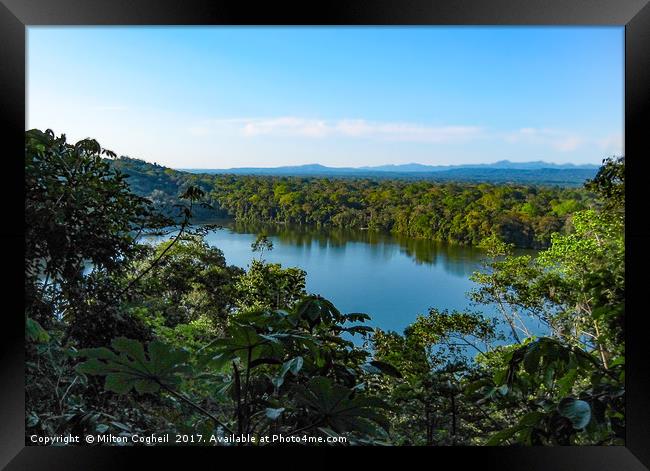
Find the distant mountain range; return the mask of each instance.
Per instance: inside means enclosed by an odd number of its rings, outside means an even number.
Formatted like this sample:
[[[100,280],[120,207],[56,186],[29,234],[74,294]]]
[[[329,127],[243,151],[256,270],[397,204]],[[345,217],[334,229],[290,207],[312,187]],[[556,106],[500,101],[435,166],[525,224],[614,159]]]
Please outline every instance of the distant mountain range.
[[[591,164],[579,165],[570,163],[558,164],[541,161],[519,162],[512,162],[508,160],[503,160],[489,164],[475,164],[449,165],[445,166],[441,165],[434,166],[415,163],[396,165],[386,165],[374,167],[359,167],[362,169],[368,169],[380,171],[415,172],[420,172],[443,171],[461,168],[465,168],[484,169],[488,168],[503,169],[515,169],[530,170],[551,168],[558,169],[575,169],[579,168],[586,169],[596,169],[600,166]]]
[[[514,162],[503,160],[490,164],[440,165],[435,166],[415,163],[367,167],[329,167],[318,164],[274,167],[270,168],[255,167],[220,169],[178,169],[186,172],[208,174],[258,175],[281,176],[360,177],[421,179],[453,181],[481,181],[499,183],[513,182],[520,183],[533,183],[574,186],[581,185],[586,179],[593,178],[598,171],[599,165],[554,164],[542,161]]]

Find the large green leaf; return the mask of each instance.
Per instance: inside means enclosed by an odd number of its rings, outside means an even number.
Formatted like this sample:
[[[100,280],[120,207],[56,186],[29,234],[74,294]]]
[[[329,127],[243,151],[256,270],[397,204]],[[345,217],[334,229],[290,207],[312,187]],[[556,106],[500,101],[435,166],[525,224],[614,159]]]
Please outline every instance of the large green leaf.
[[[353,326],[340,329],[343,330],[341,331],[347,332],[353,335],[356,334],[366,334],[370,333],[374,331],[374,328],[369,326],[360,325],[357,325]]]
[[[80,350],[76,356],[88,358],[85,362],[79,363],[76,367],[76,371],[82,374],[99,375],[105,376],[105,389],[124,395],[133,389],[141,393],[153,393],[158,391],[161,386],[170,387],[177,385],[181,380],[181,376],[189,373],[191,369],[187,362],[189,355],[187,351],[174,348],[159,341],[153,341],[148,346],[148,358],[145,353],[143,345],[138,341],[124,338],[117,338],[111,344],[115,352],[105,348],[93,348]]]
[[[496,433],[490,437],[486,443],[487,446],[494,446],[502,444],[505,441],[511,438],[526,427],[518,423],[517,425],[507,428]]]
[[[27,339],[34,341],[38,343],[46,343],[49,341],[50,337],[47,331],[36,321],[28,317],[27,317],[25,326]]]
[[[527,427],[531,427],[536,425],[546,416],[543,412],[534,411],[526,414],[520,419],[519,424],[521,426]]]
[[[348,313],[343,315],[343,318],[348,322],[362,322],[366,321],[371,320],[371,318],[368,314],[362,313]]]
[[[122,337],[116,339],[112,341],[112,346],[116,351],[125,353],[137,361],[141,363],[145,363],[145,356],[144,349],[143,345],[139,341]]]
[[[272,383],[276,389],[280,388],[284,382],[286,374],[290,371],[295,377],[299,372],[303,365],[304,361],[302,357],[299,356],[285,362],[280,370],[278,375],[272,379]]]
[[[588,353],[560,342],[556,338],[542,337],[520,347],[512,352],[506,377],[507,385],[512,386],[516,379],[520,377],[517,373],[522,365],[524,370],[529,376],[528,380],[533,380],[533,386],[543,384],[548,388],[552,388],[556,380],[559,384],[563,395],[569,392],[579,375],[579,371],[588,371],[593,369],[595,361]]]
[[[222,368],[225,364],[236,357],[244,364],[250,360],[253,367],[261,364],[280,363],[284,352],[284,347],[282,341],[286,336],[280,333],[268,334],[259,334],[253,326],[233,323],[226,331],[226,337],[214,340],[202,349],[202,364],[210,364],[218,369]]]
[[[336,307],[329,301],[319,296],[307,296],[298,304],[295,311],[299,319],[305,320],[311,327],[321,323],[330,325],[334,323],[344,321],[344,317]]]
[[[306,388],[298,384],[295,388],[295,397],[299,404],[306,406],[314,416],[313,420],[320,426],[328,427],[339,433],[347,431],[355,431],[370,435],[382,435],[380,428],[388,431],[389,423],[382,411],[388,407],[381,399],[361,395],[344,386],[334,383],[330,378],[316,377],[311,379]]]

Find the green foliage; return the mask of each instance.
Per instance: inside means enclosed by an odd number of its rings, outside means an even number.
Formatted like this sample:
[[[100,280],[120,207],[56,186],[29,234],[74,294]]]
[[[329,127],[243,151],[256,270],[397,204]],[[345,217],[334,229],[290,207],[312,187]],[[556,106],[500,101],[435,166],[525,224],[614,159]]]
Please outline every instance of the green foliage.
[[[236,304],[241,310],[252,309],[287,309],[294,305],[305,293],[305,271],[298,268],[289,267],[284,270],[280,264],[265,263],[259,260],[253,260],[247,272],[239,277],[234,286],[236,293]]]
[[[488,258],[483,270],[471,276],[479,287],[470,294],[474,302],[493,305],[515,344],[498,346],[498,325],[466,313],[447,314],[432,310],[427,317],[421,317],[401,335],[376,332],[373,341],[378,357],[388,359],[404,373],[408,387],[398,383],[383,385],[396,413],[391,419],[399,443],[442,443],[453,437],[452,443],[483,443],[488,445],[509,444],[542,445],[593,444],[622,444],[624,428],[624,352],[623,348],[624,274],[623,160],[609,161],[589,188],[606,200],[597,202],[595,209],[581,210],[573,201],[553,202],[553,211],[570,214],[568,232],[552,234],[550,247],[534,257],[513,255],[513,246],[494,234],[480,243]],[[452,363],[457,344],[478,352],[473,362]],[[541,322],[549,336],[539,338],[532,335],[533,325]],[[458,421],[454,424],[437,416],[444,410]],[[477,349],[477,340],[484,336],[488,340]],[[535,214],[536,208],[528,204],[526,212]],[[463,392],[457,396],[449,393],[455,389]],[[449,404],[440,400],[447,395]]]
[[[78,352],[79,356],[88,358],[88,360],[77,365],[76,371],[82,374],[101,375],[105,376],[105,389],[124,395],[133,389],[141,393],[155,393],[162,387],[167,388],[178,386],[181,381],[181,375],[190,372],[187,362],[189,355],[187,351],[171,348],[159,341],[153,341],[148,346],[148,355],[145,354],[142,344],[137,341],[121,337],[113,340],[112,345],[114,352],[104,347],[89,349],[83,349]]]
[[[620,411],[623,406],[622,397],[624,390],[620,366],[605,368],[598,362],[598,357],[553,338],[538,338],[507,354],[509,360],[506,374],[495,374],[494,385],[504,382],[502,386],[504,394],[496,400],[510,401],[529,396],[529,403],[534,409],[519,420],[516,430],[528,444],[567,444],[582,441],[601,443],[618,443],[621,439]],[[491,439],[498,442],[504,436],[497,434]],[[576,399],[573,395],[579,395],[580,399]],[[530,420],[534,415],[538,420]]]
[[[142,253],[132,234],[144,226],[155,226],[162,223],[151,211],[146,200],[131,193],[124,176],[105,161],[105,157],[115,157],[112,152],[102,148],[95,140],[86,139],[73,144],[66,143],[65,135],[56,138],[52,131],[31,130],[26,132],[25,143],[25,243],[25,288],[27,317],[39,322],[44,328],[51,328],[57,315],[76,320],[70,335],[87,344],[106,342],[121,332],[143,336],[142,328],[135,322],[129,323],[117,309],[113,299],[119,291],[117,277],[122,275],[130,260]],[[89,265],[92,266],[92,276],[83,276]],[[92,298],[105,300],[101,303],[85,301]]]
[[[428,347],[435,346],[444,346],[450,354],[463,354],[467,348],[472,349],[474,354],[483,352],[491,344],[500,338],[496,328],[496,321],[492,319],[486,319],[483,315],[476,313],[455,311],[450,313],[431,308],[427,316],[418,316],[415,322],[408,327],[404,334],[416,336],[422,344]],[[443,358],[443,352],[438,349],[435,353],[436,359],[440,362]]]
[[[608,158],[603,160],[603,164],[600,168],[595,178],[587,182],[586,188],[598,194],[602,203],[607,211],[612,211],[619,212],[624,214],[625,200],[625,156]]]
[[[273,249],[273,245],[272,241],[265,234],[261,234],[257,236],[255,241],[251,244],[251,248],[253,252],[260,252],[260,261],[262,257],[265,250],[270,251]]]
[[[360,366],[365,371],[370,373],[379,374],[383,373],[384,374],[398,378],[402,378],[403,376],[399,370],[391,364],[384,361],[374,360]]]
[[[212,209],[211,217],[233,216],[238,222],[270,222],[288,224],[326,226],[384,231],[407,236],[476,245],[484,238],[495,235],[520,247],[540,248],[549,245],[551,233],[565,230],[571,213],[591,205],[591,195],[583,190],[567,188],[424,181],[412,181],[396,179],[292,177],[191,174],[173,171],[132,159],[124,158],[115,161],[116,166],[131,175],[130,180],[136,193],[147,196],[160,208],[173,206],[173,200],[179,189],[189,185],[198,186],[208,194]],[[209,218],[209,211],[200,214]]]
[[[331,379],[317,376],[311,379],[306,386],[298,385],[295,390],[295,396],[298,404],[305,406],[313,417],[314,423],[320,427],[327,427],[340,434],[346,432],[354,431],[373,436],[381,436],[381,432],[378,426],[388,431],[389,425],[388,421],[380,411],[388,406],[380,398],[365,397],[357,394],[348,388],[334,383]]]
[[[376,331],[373,337],[373,344],[377,358],[388,362],[399,370],[401,380],[384,377],[377,386],[388,399],[393,430],[393,440],[395,444],[445,445],[476,444],[476,435],[485,434],[478,426],[492,431],[494,425],[486,422],[482,409],[473,403],[463,400],[463,384],[476,377],[476,368],[466,350],[475,351],[480,343],[494,338],[493,323],[476,314],[455,312],[451,313],[431,309],[428,316],[419,316],[415,323],[406,329],[403,336],[393,333]]]
[[[49,130],[45,132],[31,130],[26,132],[25,146],[26,228],[27,251],[25,255],[28,275],[35,276],[41,273],[57,279],[69,279],[82,269],[84,261],[89,260],[97,267],[115,269],[120,263],[120,258],[133,250],[133,239],[130,232],[145,222],[148,213],[146,200],[131,193],[123,175],[114,169],[103,159],[102,155],[113,156],[112,152],[101,148],[95,140],[87,139],[68,145],[64,134],[58,138]]]
[[[385,408],[384,402],[374,396],[363,393],[359,387],[365,375],[389,374],[395,376],[401,375],[391,364],[374,360],[366,361],[369,353],[340,338],[341,323],[360,317],[357,313],[349,316],[341,314],[327,301],[318,297],[307,297],[292,311],[261,311],[242,313],[227,328],[223,336],[213,340],[194,354],[154,341],[149,344],[147,357],[141,342],[119,338],[112,345],[114,351],[104,348],[82,350],[77,355],[88,359],[76,367],[78,373],[105,376],[105,388],[123,395],[133,389],[140,393],[156,393],[162,390],[183,401],[224,429],[248,434],[280,429],[286,433],[325,433],[348,434],[351,440],[382,438],[388,428],[387,420],[381,411]],[[234,410],[234,414],[224,414],[206,409],[190,396],[206,392],[224,408]],[[377,370],[369,372],[365,365],[371,365]]]
[[[132,192],[149,200],[155,211],[179,222],[183,219],[178,210],[179,195],[184,194],[188,188],[192,186],[203,192],[209,190],[209,185],[202,178],[194,178],[189,182],[184,173],[155,164],[124,156],[113,159],[109,162],[112,167],[124,174]],[[193,208],[193,216],[198,219],[210,219],[227,216],[227,213],[211,205],[203,205]],[[198,196],[196,189],[189,193]]]
[[[623,444],[625,392],[624,159],[608,159],[584,191],[552,188],[359,179],[249,177],[190,175],[124,157],[119,159],[90,138],[71,145],[48,130],[26,132],[26,249],[25,254],[26,434],[193,432],[263,436],[274,434],[348,438],[349,444],[517,445]],[[272,242],[262,233],[251,247],[261,255],[245,270],[227,265],[221,251],[208,245],[190,221],[198,214],[233,214],[237,219],[383,230],[418,237],[481,245],[488,256],[484,267],[471,278],[479,285],[470,297],[479,304],[496,307],[496,316],[431,308],[400,334],[370,328],[365,313],[342,313],[327,298],[305,292],[305,271],[263,261],[264,250],[272,250]],[[179,222],[175,237],[156,246],[142,243],[141,234],[166,227]],[[514,246],[545,247],[536,257],[515,255]],[[545,335],[533,336],[532,323],[542,323]]]
[[[623,333],[624,297],[624,220],[623,215],[624,159],[609,160],[588,187],[606,199],[599,201],[598,209],[574,212],[571,219],[572,231],[566,234],[553,234],[551,246],[536,258],[514,257],[503,246],[489,254],[494,258],[488,265],[489,273],[479,273],[473,278],[482,285],[474,296],[478,301],[497,304],[515,332],[527,334],[527,317],[541,319],[549,329],[549,337],[536,338],[526,335],[515,348],[498,349],[490,353],[490,375],[472,384],[470,396],[476,401],[503,407],[516,407],[517,423],[494,434],[487,443],[517,442],[527,444],[619,444],[623,442],[624,420],[624,338]]]
[[[26,326],[25,324],[26,337],[28,340],[40,343],[47,343],[50,339],[48,332],[36,321],[30,318],[26,318]]]
[[[140,281],[137,298],[132,301],[139,306],[147,306],[147,317],[154,318],[161,316],[163,326],[174,328],[179,325],[206,319],[216,330],[222,325],[229,314],[233,312],[237,303],[238,294],[235,285],[244,272],[238,267],[228,266],[222,252],[218,249],[209,246],[200,235],[183,235],[180,239],[163,242],[157,245],[149,256],[134,264],[134,272],[139,273],[145,269],[164,252],[164,256],[157,265],[155,274]]]

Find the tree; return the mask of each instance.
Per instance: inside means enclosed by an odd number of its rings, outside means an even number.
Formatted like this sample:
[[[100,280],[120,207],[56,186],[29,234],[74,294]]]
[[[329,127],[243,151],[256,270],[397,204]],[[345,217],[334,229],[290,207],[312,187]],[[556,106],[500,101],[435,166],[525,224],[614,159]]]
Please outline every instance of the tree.
[[[377,387],[389,400],[394,440],[396,444],[427,445],[461,445],[476,444],[476,436],[485,436],[486,430],[494,430],[496,419],[489,417],[479,404],[466,400],[463,394],[464,383],[476,378],[477,368],[471,359],[476,353],[483,355],[490,344],[499,338],[493,322],[476,313],[439,311],[431,308],[427,316],[421,316],[400,335],[392,332],[375,331],[372,342],[377,359],[388,362],[399,370],[403,379],[383,377]]]
[[[235,287],[237,291],[237,305],[241,310],[252,309],[289,309],[305,295],[305,283],[306,271],[294,267],[282,268],[281,264],[266,263],[259,260],[253,260],[248,270],[238,280]]]
[[[25,149],[25,226],[26,316],[48,327],[54,326],[57,321],[65,320],[76,327],[69,333],[82,342],[108,341],[120,333],[138,335],[138,323],[124,318],[110,298],[117,292],[116,285],[128,266],[130,261],[141,254],[142,248],[137,244],[135,234],[147,227],[161,223],[150,210],[148,201],[131,193],[122,173],[111,168],[104,157],[115,157],[112,152],[102,148],[95,140],[86,139],[73,144],[67,143],[65,135],[56,138],[52,131],[31,130],[26,132]]]
[[[475,399],[518,409],[516,423],[494,435],[488,443],[495,444],[513,440],[525,444],[622,444],[624,425],[624,296],[624,159],[607,160],[595,179],[586,185],[600,196],[597,208],[574,212],[571,217],[571,230],[568,234],[553,233],[550,247],[534,258],[512,256],[505,245],[494,240],[488,242],[493,259],[488,265],[491,273],[478,273],[473,277],[480,285],[473,298],[482,303],[497,303],[517,342],[514,348],[497,349],[490,354],[493,367],[485,371],[487,375],[471,389],[480,395]],[[543,321],[547,330],[545,336],[535,337],[526,327],[526,317],[535,317]]]
[[[241,268],[227,265],[222,251],[217,248],[209,246],[201,235],[186,234],[174,244],[172,239],[156,246],[151,255],[134,263],[133,271],[138,274],[147,267],[165,251],[167,252],[158,265],[155,275],[142,280],[137,287],[137,293],[130,303],[148,310],[147,316],[151,318],[161,316],[163,325],[172,328],[180,324],[185,324],[205,318],[216,330],[224,326],[229,315],[234,311],[237,302],[236,281],[245,273]]]
[[[266,234],[259,234],[256,239],[251,245],[252,252],[260,252],[260,261],[264,260],[263,259],[263,254],[265,250],[269,251],[273,250],[273,243]]]

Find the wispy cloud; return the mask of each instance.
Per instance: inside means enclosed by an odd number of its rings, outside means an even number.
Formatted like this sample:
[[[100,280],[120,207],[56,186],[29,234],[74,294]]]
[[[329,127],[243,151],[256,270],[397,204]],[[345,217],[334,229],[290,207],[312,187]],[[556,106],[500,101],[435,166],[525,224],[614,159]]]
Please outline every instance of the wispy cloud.
[[[416,122],[380,121],[371,121],[363,119],[338,119],[332,120],[308,118],[292,116],[281,116],[266,118],[232,118],[205,120],[194,124],[187,128],[189,133],[194,136],[207,136],[216,135],[254,140],[261,137],[280,138],[292,138],[318,140],[329,139],[363,139],[379,141],[430,143],[434,144],[465,143],[478,140],[495,145],[515,145],[520,144],[536,146],[541,151],[551,151],[563,154],[588,149],[600,149],[609,153],[622,154],[622,137],[621,133],[604,136],[585,135],[579,132],[548,127],[524,127],[514,130],[497,130],[478,125],[448,125],[438,126]]]
[[[602,149],[606,152],[618,155],[622,155],[624,152],[624,139],[622,133],[614,133],[596,141],[597,143],[601,149]]]
[[[536,144],[550,147],[558,151],[565,152],[573,151],[585,143],[585,139],[581,136],[577,134],[559,130],[544,128],[522,128],[505,136],[506,141],[512,143],[523,142]]]
[[[483,128],[476,126],[436,126],[407,122],[375,122],[362,119],[345,119],[333,120],[313,119],[287,116],[274,118],[238,118],[206,121],[189,128],[189,132],[194,135],[208,135],[225,128],[233,128],[242,136],[251,138],[259,136],[309,138],[321,139],[328,137],[361,138],[408,142],[446,142],[472,139],[482,136]]]

